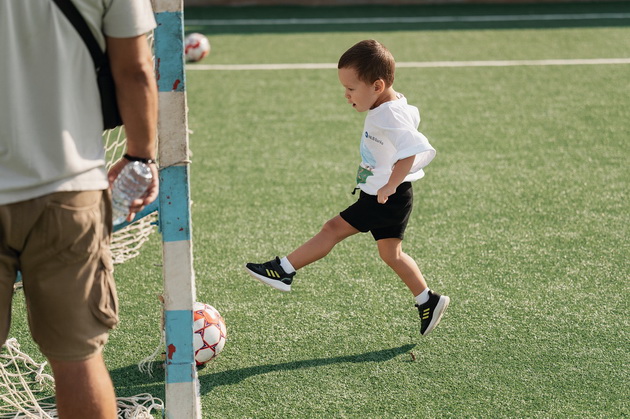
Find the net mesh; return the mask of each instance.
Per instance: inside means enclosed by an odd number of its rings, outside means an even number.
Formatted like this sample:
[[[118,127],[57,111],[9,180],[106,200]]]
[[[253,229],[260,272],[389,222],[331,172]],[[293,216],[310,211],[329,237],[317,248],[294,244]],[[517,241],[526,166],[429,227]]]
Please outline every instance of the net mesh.
[[[10,338],[0,350],[0,402],[0,418],[57,418],[55,406],[50,395],[54,389],[54,378],[50,375],[43,372],[47,362],[38,363],[21,350],[15,338]]]
[[[54,378],[46,372],[46,362],[38,363],[20,349],[20,346],[15,338],[10,338],[0,349],[0,419],[36,418],[43,419],[52,419],[59,418],[54,401]],[[156,414],[161,418],[165,409],[164,402],[148,393],[144,393],[130,397],[120,397],[116,399],[119,419],[154,419]]]

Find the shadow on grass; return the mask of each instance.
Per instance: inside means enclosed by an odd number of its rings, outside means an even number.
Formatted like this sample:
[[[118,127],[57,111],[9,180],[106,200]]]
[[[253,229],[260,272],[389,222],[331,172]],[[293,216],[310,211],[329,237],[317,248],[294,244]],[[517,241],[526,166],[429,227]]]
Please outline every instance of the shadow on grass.
[[[413,343],[395,348],[369,352],[355,355],[342,356],[326,358],[318,358],[306,360],[256,366],[226,371],[205,375],[200,377],[201,395],[206,394],[212,391],[215,387],[236,384],[248,378],[255,376],[278,371],[287,371],[325,366],[333,364],[349,363],[382,362],[390,360],[402,354],[410,352],[414,347]]]
[[[152,376],[138,370],[138,365],[130,365],[109,371],[114,385],[117,397],[129,397],[144,393],[148,393],[155,397],[164,400],[165,394],[165,372],[161,362],[153,362]]]
[[[325,366],[333,364],[375,362],[382,362],[390,360],[402,354],[409,353],[416,345],[408,344],[399,347],[353,355],[295,361],[275,364],[262,365],[224,371],[200,376],[200,389],[202,395],[211,392],[215,387],[236,384],[250,377],[278,371],[288,371]],[[164,401],[165,393],[165,372],[159,363],[153,363],[152,376],[139,371],[137,365],[132,365],[112,370],[110,372],[118,397],[130,397],[138,394],[147,393]]]
[[[288,371],[325,366],[333,364],[376,362],[384,362],[411,351],[415,347],[414,343],[398,347],[354,355],[323,358],[318,358],[306,360],[256,366],[225,371],[200,376],[200,393],[203,397],[217,387],[227,385],[237,384],[246,379],[255,376],[278,371]],[[165,372],[160,362],[154,362],[151,376],[140,371],[136,365],[130,365],[109,371],[116,390],[117,398],[135,396],[143,394],[149,394],[155,398],[166,401],[165,388]]]

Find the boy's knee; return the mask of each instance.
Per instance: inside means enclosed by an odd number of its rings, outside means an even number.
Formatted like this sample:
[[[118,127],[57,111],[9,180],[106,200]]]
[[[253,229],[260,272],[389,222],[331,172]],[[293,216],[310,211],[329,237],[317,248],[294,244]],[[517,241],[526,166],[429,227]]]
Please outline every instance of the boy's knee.
[[[386,249],[380,248],[379,251],[379,255],[382,260],[388,265],[391,266],[396,264],[400,259],[400,254],[394,249]]]
[[[318,234],[319,238],[326,238],[327,240],[331,240],[337,243],[354,234],[360,232],[339,216],[336,216],[325,223]]]
[[[338,218],[335,217],[327,221],[322,227],[321,232],[330,236],[338,236],[343,235],[343,227],[340,223]]]
[[[329,219],[331,220],[326,221],[322,227],[321,231],[331,231],[331,232],[335,230],[335,220],[333,219]]]
[[[400,263],[404,256],[403,252],[400,245],[400,241],[396,240],[378,240],[378,249],[380,258],[388,265],[392,267]]]

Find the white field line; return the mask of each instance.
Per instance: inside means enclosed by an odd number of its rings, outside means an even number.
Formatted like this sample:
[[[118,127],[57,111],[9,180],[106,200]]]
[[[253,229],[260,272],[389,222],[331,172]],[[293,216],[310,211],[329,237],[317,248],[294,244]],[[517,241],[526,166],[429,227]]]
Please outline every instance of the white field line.
[[[556,66],[579,65],[599,65],[622,64],[630,64],[630,58],[602,58],[598,59],[560,59],[538,60],[523,60],[473,61],[445,61],[423,62],[396,62],[397,68],[444,68],[467,67],[499,67],[522,66]],[[186,66],[186,70],[223,71],[252,70],[293,70],[334,69],[338,68],[336,63],[298,63],[294,64],[252,64],[216,65],[194,64]]]
[[[185,20],[185,25],[222,26],[253,26],[276,25],[327,25],[350,24],[375,24],[410,23],[444,23],[467,22],[491,22],[548,21],[584,20],[619,19],[630,19],[630,13],[581,13],[577,14],[544,14],[510,15],[462,16],[428,16],[406,17],[381,17],[359,18],[297,18],[275,19],[191,19]]]

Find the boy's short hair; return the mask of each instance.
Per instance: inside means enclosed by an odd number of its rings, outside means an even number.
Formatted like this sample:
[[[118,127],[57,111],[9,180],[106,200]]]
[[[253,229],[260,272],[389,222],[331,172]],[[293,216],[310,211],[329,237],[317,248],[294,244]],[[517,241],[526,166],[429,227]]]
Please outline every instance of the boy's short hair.
[[[375,40],[364,40],[356,44],[347,50],[340,58],[338,64],[338,69],[347,68],[354,68],[360,81],[370,84],[381,78],[389,88],[394,83],[395,62],[394,58],[388,49],[382,44]]]

